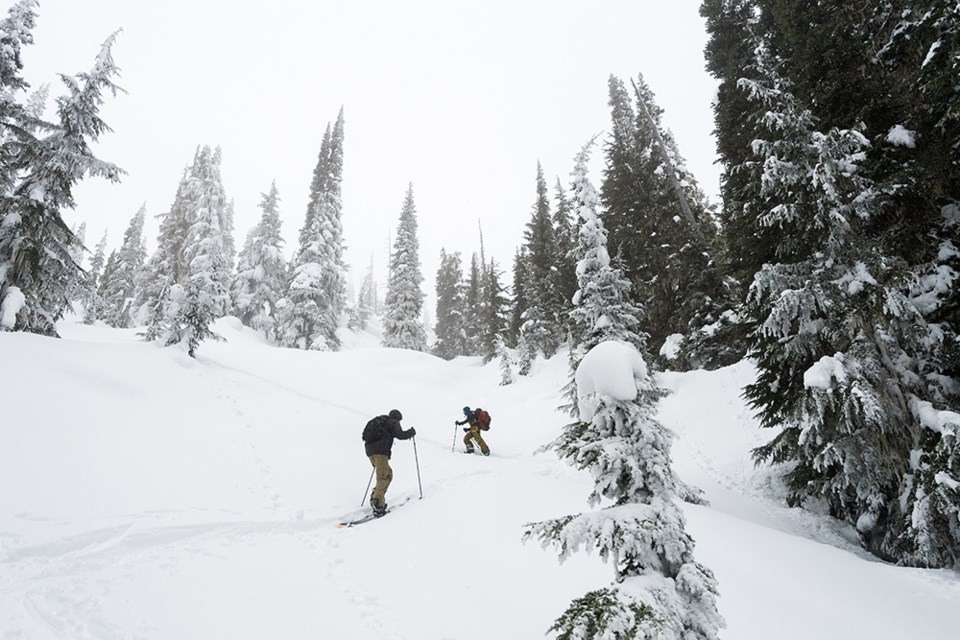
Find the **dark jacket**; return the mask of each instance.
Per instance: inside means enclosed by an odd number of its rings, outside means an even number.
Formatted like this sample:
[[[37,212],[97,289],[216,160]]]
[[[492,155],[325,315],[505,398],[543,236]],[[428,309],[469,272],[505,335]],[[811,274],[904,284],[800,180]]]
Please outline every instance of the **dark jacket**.
[[[415,429],[411,429],[403,430],[398,420],[384,416],[387,420],[386,435],[380,439],[370,442],[365,443],[365,450],[367,456],[379,454],[386,455],[390,459],[394,438],[403,440],[411,438],[415,435]]]
[[[473,410],[466,414],[464,420],[456,422],[457,425],[461,425],[469,423],[471,427],[478,427],[478,422],[477,411]]]

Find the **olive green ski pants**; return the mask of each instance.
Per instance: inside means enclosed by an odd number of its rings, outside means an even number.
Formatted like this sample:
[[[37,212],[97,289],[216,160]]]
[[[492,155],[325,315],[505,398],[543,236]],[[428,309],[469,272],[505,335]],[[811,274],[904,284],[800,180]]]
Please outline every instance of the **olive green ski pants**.
[[[386,455],[380,454],[375,454],[368,457],[375,470],[376,482],[374,489],[371,495],[371,505],[386,507],[385,495],[393,477],[393,473]]]

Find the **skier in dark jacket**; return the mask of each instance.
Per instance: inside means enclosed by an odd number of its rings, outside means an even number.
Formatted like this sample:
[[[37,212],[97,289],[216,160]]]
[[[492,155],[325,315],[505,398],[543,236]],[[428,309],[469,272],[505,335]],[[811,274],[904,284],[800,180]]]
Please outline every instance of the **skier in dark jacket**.
[[[393,477],[393,473],[389,463],[394,439],[406,440],[415,436],[416,432],[414,428],[405,430],[401,427],[402,413],[394,408],[387,416],[379,416],[382,425],[381,436],[377,439],[365,443],[365,452],[375,470],[377,480],[371,498],[371,506],[375,515],[379,517],[386,513],[387,505],[385,499],[385,495]]]

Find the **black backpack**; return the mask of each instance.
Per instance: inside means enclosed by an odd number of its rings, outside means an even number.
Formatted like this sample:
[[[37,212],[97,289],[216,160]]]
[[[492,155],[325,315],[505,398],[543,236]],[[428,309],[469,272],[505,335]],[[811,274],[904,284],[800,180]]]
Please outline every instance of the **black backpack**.
[[[384,439],[389,433],[389,418],[385,415],[379,415],[367,422],[362,434],[362,438],[364,442],[369,443]]]

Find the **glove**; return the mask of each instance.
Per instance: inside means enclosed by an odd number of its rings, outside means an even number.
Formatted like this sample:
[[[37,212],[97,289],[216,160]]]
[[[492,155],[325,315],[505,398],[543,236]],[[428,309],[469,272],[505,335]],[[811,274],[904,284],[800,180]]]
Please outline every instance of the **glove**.
[[[410,433],[411,437],[415,436],[416,435],[416,431],[415,428],[410,428]]]
[[[468,432],[470,431],[470,427],[464,427],[463,430],[464,432]]]

